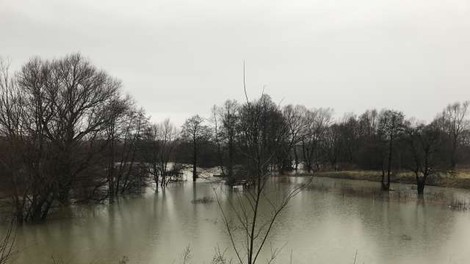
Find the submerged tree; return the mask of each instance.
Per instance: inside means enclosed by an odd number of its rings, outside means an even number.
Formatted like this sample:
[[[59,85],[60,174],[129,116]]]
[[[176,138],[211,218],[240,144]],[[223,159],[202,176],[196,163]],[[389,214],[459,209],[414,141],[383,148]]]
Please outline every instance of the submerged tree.
[[[428,125],[421,124],[414,126],[408,126],[406,129],[406,140],[410,149],[410,157],[408,157],[409,169],[414,172],[416,180],[418,195],[423,195],[426,182],[429,176],[438,172],[440,168],[442,168],[441,160],[438,153],[442,143],[443,133],[437,127],[435,123],[432,123]]]
[[[111,201],[118,195],[139,190],[145,183],[144,166],[139,161],[139,156],[143,135],[147,127],[147,118],[142,110],[138,110],[130,103],[125,104],[127,101],[122,102],[127,110],[118,118],[114,120],[114,122],[106,131],[108,151],[105,155],[108,159],[107,175],[108,189],[108,195]]]
[[[220,164],[223,168],[223,172],[227,177],[229,182],[234,181],[234,166],[237,153],[236,138],[238,134],[239,113],[240,107],[236,101],[232,100],[228,100],[220,107],[215,107],[214,117],[216,124],[216,129],[214,138],[217,142],[220,161]]]
[[[280,174],[283,174],[286,166],[291,169],[292,165],[292,161],[294,161],[294,169],[297,173],[300,162],[299,151],[297,148],[300,143],[305,139],[308,126],[307,121],[305,117],[308,111],[304,106],[298,105],[287,105],[282,109],[282,113],[289,130],[288,134],[285,138],[285,141],[278,154],[278,167]]]
[[[285,121],[280,110],[271,100],[269,96],[263,95],[260,99],[243,105],[240,110],[239,135],[237,139],[241,152],[245,159],[243,166],[246,172],[246,181],[250,184],[242,194],[236,197],[237,201],[229,201],[231,211],[224,211],[218,198],[217,200],[222,211],[224,223],[239,263],[253,264],[258,262],[261,253],[267,242],[270,233],[277,219],[290,200],[300,191],[303,185],[295,186],[286,193],[282,193],[273,199],[267,195],[267,189],[270,173],[269,165],[274,161],[277,152],[282,148],[286,138],[289,139],[289,126]],[[229,219],[232,213],[235,217],[236,224]],[[293,146],[293,139],[289,144]],[[278,254],[274,252],[273,257]]]
[[[192,146],[192,169],[193,181],[197,181],[196,180],[198,176],[197,173],[197,169],[198,155],[200,151],[200,146],[202,142],[209,139],[210,135],[210,131],[208,127],[204,124],[204,120],[199,115],[195,115],[184,122],[182,129],[182,136],[186,141],[191,142]]]
[[[69,203],[71,190],[81,176],[101,174],[93,165],[104,148],[99,144],[103,142],[103,133],[122,108],[116,108],[112,102],[120,99],[120,82],[94,67],[91,63],[76,53],[65,58],[50,61],[37,58],[30,60],[13,79],[1,85],[0,104],[0,130],[5,141],[5,147],[11,151],[3,160],[6,176],[10,185],[11,193],[16,209],[16,217],[19,222],[44,220],[55,201],[64,204]]]
[[[168,182],[167,178],[169,171],[169,166],[170,160],[174,157],[174,153],[178,143],[178,133],[176,128],[169,119],[165,119],[163,122],[149,126],[145,134],[145,140],[143,152],[143,158],[148,165],[149,170],[147,171],[153,176],[157,189],[159,184],[159,177],[161,177],[160,187],[164,188]]]

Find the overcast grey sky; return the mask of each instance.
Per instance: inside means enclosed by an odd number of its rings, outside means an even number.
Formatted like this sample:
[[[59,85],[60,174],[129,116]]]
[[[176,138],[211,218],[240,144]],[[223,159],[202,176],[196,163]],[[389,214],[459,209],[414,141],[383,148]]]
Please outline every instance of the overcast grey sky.
[[[470,99],[470,0],[247,0],[78,0],[74,1],[54,0],[0,0],[0,56],[9,57],[16,69],[33,56],[52,58],[79,51],[96,65],[122,80],[125,90],[157,120],[169,117],[179,124],[192,114],[208,115],[212,105],[223,103],[227,98],[243,101],[242,76],[242,62],[246,59],[248,91],[253,98],[261,93],[263,85],[276,102],[304,104],[308,107],[333,107],[338,117],[347,112],[361,112],[369,108],[395,108],[419,119],[429,120],[448,103]]]

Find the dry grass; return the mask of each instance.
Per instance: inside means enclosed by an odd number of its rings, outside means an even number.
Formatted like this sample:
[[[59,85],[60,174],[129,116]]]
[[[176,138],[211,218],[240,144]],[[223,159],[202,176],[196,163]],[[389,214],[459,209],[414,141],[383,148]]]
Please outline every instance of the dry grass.
[[[457,178],[470,179],[470,170],[460,170],[462,171],[457,171],[456,176]]]
[[[457,188],[470,189],[470,171],[466,170],[464,171],[458,171],[454,173],[441,173],[428,177],[428,185],[436,186]],[[319,177],[339,178],[343,179],[362,180],[372,181],[376,182],[380,182],[382,173],[379,171],[366,171],[358,170],[356,171],[326,171],[318,172],[314,173],[314,176]],[[400,172],[392,175],[391,180],[392,183],[400,183],[415,184],[416,180],[413,172]]]

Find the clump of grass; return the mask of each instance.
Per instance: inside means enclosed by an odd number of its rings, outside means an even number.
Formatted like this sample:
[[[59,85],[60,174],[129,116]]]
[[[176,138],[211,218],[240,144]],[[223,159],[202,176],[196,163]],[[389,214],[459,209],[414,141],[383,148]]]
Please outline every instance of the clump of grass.
[[[205,196],[205,197],[200,198],[190,201],[194,204],[206,204],[214,202],[214,199],[213,198],[209,196]]]
[[[457,188],[470,189],[470,171],[459,171],[455,172],[441,172],[431,175],[427,181],[427,185]],[[312,176],[321,177],[336,178],[358,180],[364,180],[376,182],[380,182],[381,178],[381,171],[348,170],[345,170],[343,171],[321,171],[308,174],[306,173],[297,175],[300,176]],[[414,173],[407,171],[401,171],[392,174],[391,181],[393,183],[416,184],[416,179]]]
[[[323,172],[318,172],[313,175],[321,177],[338,178],[346,179],[363,180],[376,181],[380,180],[380,173],[375,171],[321,171]]]

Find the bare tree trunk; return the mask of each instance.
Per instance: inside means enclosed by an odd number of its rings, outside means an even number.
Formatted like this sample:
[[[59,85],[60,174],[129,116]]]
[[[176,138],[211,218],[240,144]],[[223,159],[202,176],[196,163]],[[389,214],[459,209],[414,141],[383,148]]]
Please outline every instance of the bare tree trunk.
[[[390,190],[390,181],[391,171],[392,161],[393,143],[393,136],[391,136],[389,142],[388,160],[387,169],[387,184],[383,183],[383,190],[388,191]]]
[[[197,176],[197,143],[195,139],[193,141],[193,173],[193,182],[196,182]]]
[[[455,172],[457,160],[457,145],[458,145],[456,136],[454,136],[453,142],[452,142],[450,162],[450,169]]]
[[[384,163],[382,166],[381,182],[381,186],[382,190],[386,190],[385,178],[385,174]]]
[[[295,163],[295,167],[294,169],[297,174],[299,162],[297,150],[297,146],[295,144],[293,147],[294,157]]]
[[[423,177],[421,178],[417,177],[417,188],[418,196],[423,196],[424,192],[425,184],[425,178]]]
[[[233,167],[234,151],[234,147],[233,138],[231,137],[229,138],[228,147],[228,156],[229,154],[228,161],[228,176],[229,180],[233,180],[234,175],[233,174]]]

